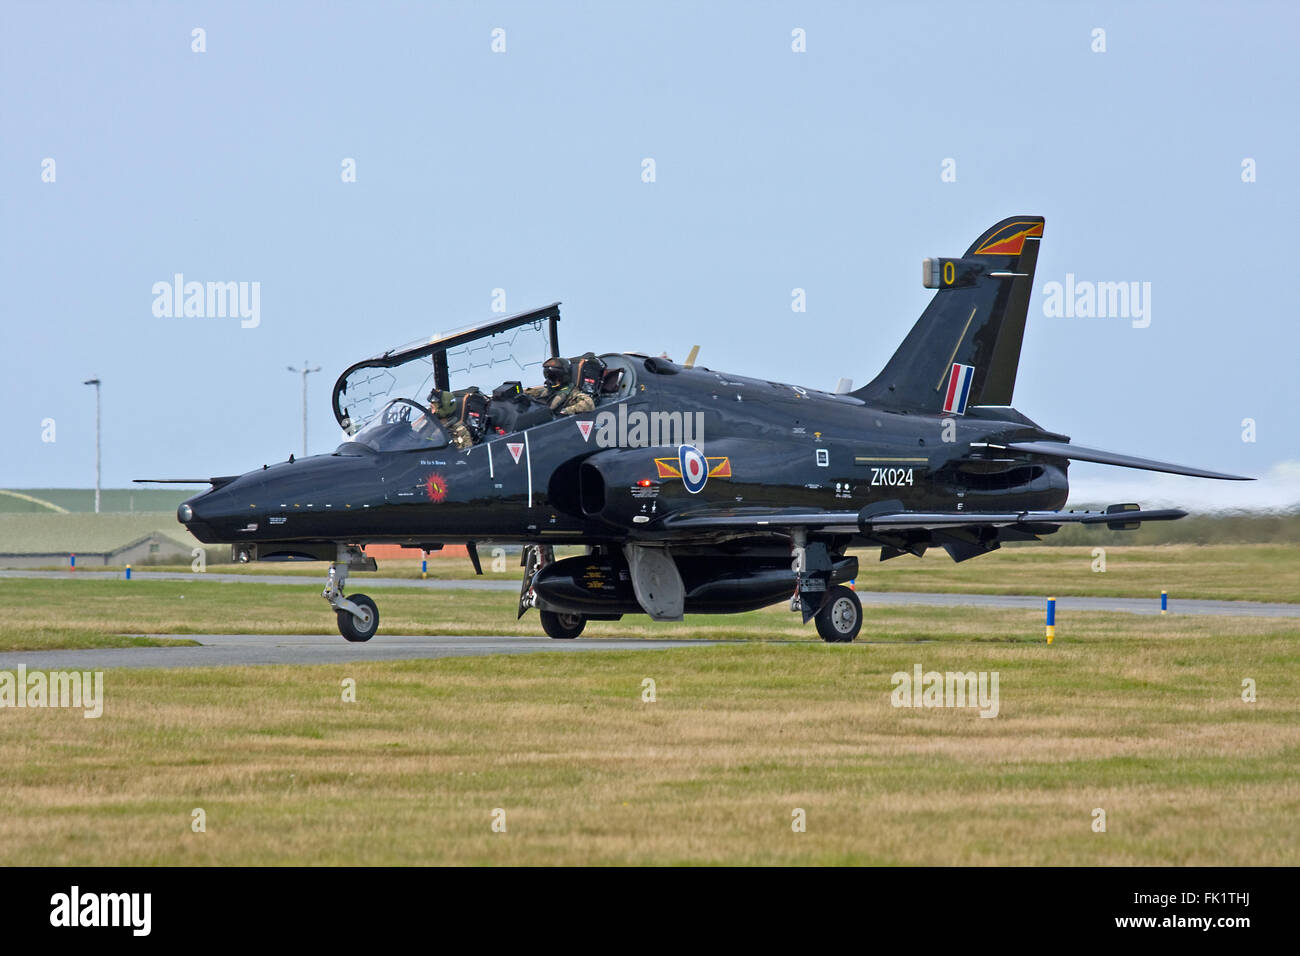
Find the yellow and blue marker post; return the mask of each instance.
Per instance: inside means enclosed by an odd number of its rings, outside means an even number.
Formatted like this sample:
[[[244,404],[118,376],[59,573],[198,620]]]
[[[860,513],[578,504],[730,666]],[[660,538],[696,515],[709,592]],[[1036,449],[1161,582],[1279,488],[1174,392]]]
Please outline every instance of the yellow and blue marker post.
[[[1053,643],[1055,631],[1055,618],[1056,600],[1054,596],[1047,599],[1046,623],[1045,629],[1046,633],[1046,641],[1049,645]]]
[[[1161,595],[1161,610],[1160,612],[1162,616],[1167,614],[1167,591],[1162,590]]]

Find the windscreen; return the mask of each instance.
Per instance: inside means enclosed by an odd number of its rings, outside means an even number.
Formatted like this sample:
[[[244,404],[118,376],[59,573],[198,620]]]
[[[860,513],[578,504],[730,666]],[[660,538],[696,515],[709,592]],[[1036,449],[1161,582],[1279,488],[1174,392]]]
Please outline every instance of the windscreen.
[[[356,434],[352,441],[365,445],[377,452],[389,452],[434,449],[446,446],[449,442],[449,436],[434,414],[428,407],[406,399],[399,399],[390,402],[363,428]]]
[[[392,400],[399,397],[419,400],[425,405],[434,382],[432,358],[425,356],[394,368],[364,367],[356,369],[347,376],[345,387],[340,397],[341,407],[348,419],[347,431],[353,435],[375,420],[377,415]]]

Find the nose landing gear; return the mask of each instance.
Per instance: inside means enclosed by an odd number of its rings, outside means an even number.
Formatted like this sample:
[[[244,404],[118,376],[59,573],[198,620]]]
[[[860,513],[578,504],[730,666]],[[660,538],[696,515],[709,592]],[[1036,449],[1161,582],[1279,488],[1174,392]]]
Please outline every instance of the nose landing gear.
[[[357,546],[338,545],[337,561],[330,565],[326,586],[321,594],[335,611],[338,629],[343,637],[350,642],[365,642],[375,635],[379,622],[379,614],[376,603],[367,595],[358,593],[349,598],[345,597],[343,592],[349,570],[375,571],[378,567],[373,558],[366,557]]]

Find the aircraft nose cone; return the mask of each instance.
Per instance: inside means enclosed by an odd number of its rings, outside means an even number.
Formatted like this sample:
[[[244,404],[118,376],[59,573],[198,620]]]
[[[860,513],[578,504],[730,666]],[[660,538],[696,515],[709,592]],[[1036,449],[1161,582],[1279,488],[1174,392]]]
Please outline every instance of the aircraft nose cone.
[[[221,494],[213,491],[207,491],[179,505],[177,509],[177,519],[193,536],[206,543],[215,543],[220,540],[219,532],[227,516]]]

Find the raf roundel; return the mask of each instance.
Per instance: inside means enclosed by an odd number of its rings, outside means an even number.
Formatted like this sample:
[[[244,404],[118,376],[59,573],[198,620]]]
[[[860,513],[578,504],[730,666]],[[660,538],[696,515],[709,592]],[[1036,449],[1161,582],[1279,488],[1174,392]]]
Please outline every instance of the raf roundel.
[[[678,462],[683,483],[687,491],[692,494],[700,492],[704,487],[708,477],[708,464],[703,454],[692,445],[680,445],[679,450]]]

